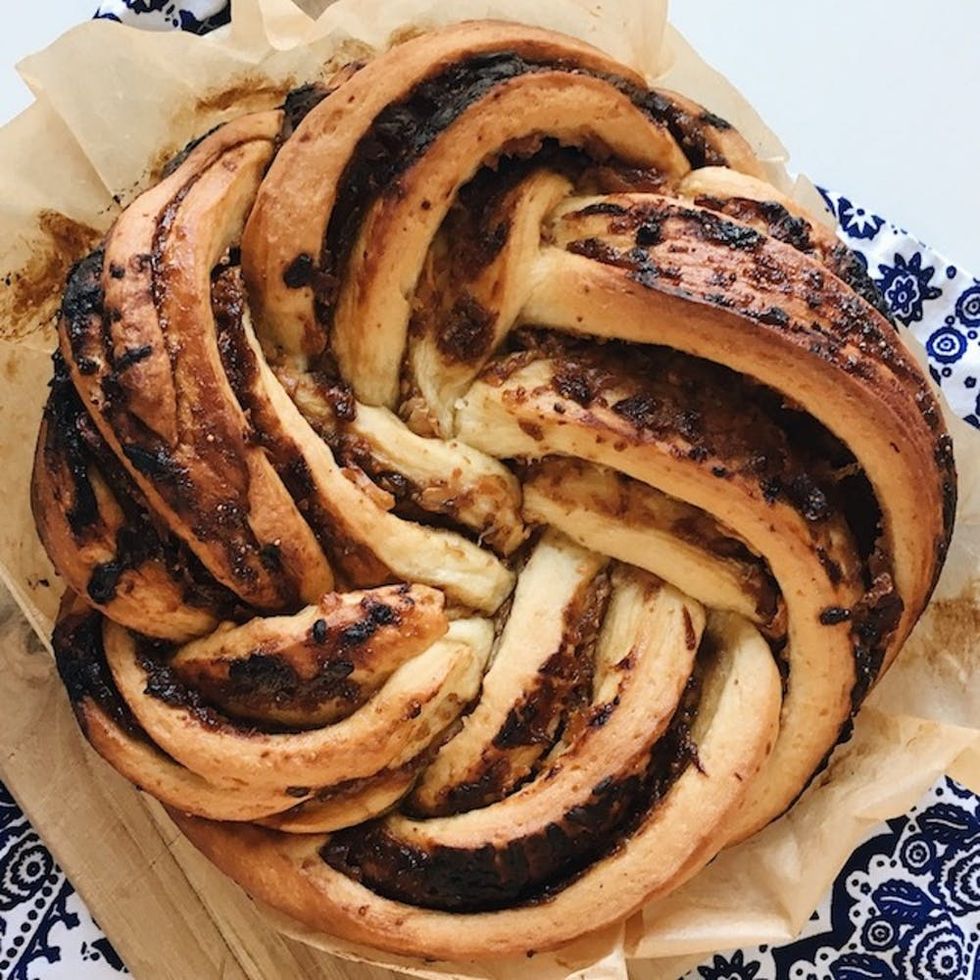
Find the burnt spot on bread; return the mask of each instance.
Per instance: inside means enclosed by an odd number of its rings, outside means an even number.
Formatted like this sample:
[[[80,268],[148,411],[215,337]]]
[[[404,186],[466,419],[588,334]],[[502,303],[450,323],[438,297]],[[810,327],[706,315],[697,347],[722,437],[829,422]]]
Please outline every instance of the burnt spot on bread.
[[[828,489],[820,484],[812,472],[797,472],[790,475],[783,473],[773,474],[770,469],[772,460],[769,456],[761,456],[756,458],[766,474],[760,479],[759,484],[764,500],[771,505],[779,501],[791,504],[810,524],[818,524],[826,521],[837,512],[828,495]]]
[[[282,105],[283,118],[276,146],[280,146],[291,137],[310,112],[315,108],[331,93],[332,89],[318,82],[304,84],[291,90],[287,95]]]
[[[829,607],[824,609],[820,616],[820,621],[822,625],[829,626],[835,626],[850,621],[852,617],[851,610],[840,607]]]
[[[184,483],[187,477],[187,470],[173,456],[165,446],[159,445],[148,447],[132,444],[124,444],[122,448],[126,458],[139,473],[158,482],[167,482],[177,485]]]
[[[840,584],[843,579],[843,572],[839,563],[830,557],[826,549],[819,547],[816,550],[817,558],[824,569],[830,582],[835,586]]]
[[[322,645],[326,643],[328,638],[328,625],[326,619],[320,618],[316,620],[311,628],[311,638],[313,642],[318,645]]]
[[[651,217],[643,221],[636,229],[635,237],[636,245],[642,248],[648,248],[656,245],[661,241],[662,233],[662,227],[659,221]]]
[[[759,247],[764,240],[764,236],[754,229],[735,222],[725,220],[711,212],[698,210],[689,212],[687,217],[692,218],[696,234],[703,240],[727,247],[732,250],[753,250]]]
[[[283,273],[283,282],[289,289],[299,289],[309,286],[313,283],[315,272],[315,259],[307,253],[301,253],[289,263]]]
[[[58,300],[67,279],[71,281],[79,265],[100,238],[99,232],[56,211],[45,209],[38,214],[36,237],[22,266],[0,276],[0,339],[15,341],[46,328],[58,309]]]
[[[153,169],[159,171],[159,180],[163,180],[173,175],[184,163],[193,151],[207,139],[223,127],[224,123],[219,123],[189,141],[175,154],[170,157],[158,168]]]
[[[635,394],[619,400],[612,405],[613,412],[632,423],[637,429],[652,429],[658,425],[659,414],[662,407],[658,399],[650,395],[644,394]]]
[[[84,357],[84,344],[90,332],[92,319],[102,319],[104,300],[102,281],[104,254],[103,249],[96,249],[73,266],[69,274],[61,302],[61,319],[74,357]]]
[[[586,217],[598,215],[619,216],[624,216],[629,213],[627,208],[619,204],[609,201],[601,201],[589,205],[581,209],[577,213],[579,216]]]
[[[117,374],[123,372],[129,368],[149,358],[153,353],[153,347],[150,343],[136,347],[128,348],[115,360],[114,369]]]
[[[108,605],[115,596],[119,581],[125,569],[124,565],[116,560],[96,565],[90,576],[87,591],[93,602],[99,605]]]
[[[560,365],[553,378],[553,384],[557,392],[564,398],[572,400],[582,407],[588,407],[594,400],[601,389],[602,378],[598,373],[589,371],[586,365],[572,362],[565,362]]]
[[[604,727],[613,716],[620,703],[619,698],[615,698],[611,701],[603,704],[593,706],[588,713],[588,726],[592,728],[599,728]]]
[[[261,563],[266,570],[275,573],[283,572],[282,551],[281,544],[274,542],[269,542],[262,545],[259,549],[259,558]]]
[[[621,265],[619,250],[597,237],[592,237],[571,242],[566,246],[566,250],[573,254],[580,255],[586,258],[609,265]]]
[[[710,111],[705,109],[697,117],[700,121],[720,131],[729,131],[733,129],[732,124],[722,117]]]
[[[814,251],[814,243],[811,237],[812,227],[806,219],[793,215],[782,204],[772,201],[759,201],[737,197],[728,198],[724,200],[703,196],[695,199],[695,205],[726,214],[740,222],[759,228],[767,235],[792,246],[803,253],[809,254]]]
[[[350,649],[365,644],[382,628],[399,624],[400,618],[398,612],[393,606],[368,596],[361,600],[360,607],[363,614],[359,620],[343,629],[340,634],[339,646],[344,649]]]

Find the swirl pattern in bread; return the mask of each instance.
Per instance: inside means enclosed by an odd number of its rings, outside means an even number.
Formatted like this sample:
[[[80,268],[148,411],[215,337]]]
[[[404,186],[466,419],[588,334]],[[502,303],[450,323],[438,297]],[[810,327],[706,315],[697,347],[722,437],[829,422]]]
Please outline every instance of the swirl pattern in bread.
[[[64,297],[52,390],[38,442],[32,497],[40,536],[68,588],[54,639],[59,667],[85,736],[120,773],[166,804],[189,839],[258,898],[331,935],[399,954],[476,959],[552,948],[621,919],[685,882],[726,846],[750,836],[789,808],[821,766],[928,603],[951,537],[957,487],[950,440],[935,399],[859,262],[812,216],[765,181],[765,169],[731,125],[680,95],[651,89],[637,74],[577,40],[521,26],[486,21],[424,34],[291,96],[282,109],[239,116],[188,148],[159,183],[126,207],[101,247],[74,269]]]

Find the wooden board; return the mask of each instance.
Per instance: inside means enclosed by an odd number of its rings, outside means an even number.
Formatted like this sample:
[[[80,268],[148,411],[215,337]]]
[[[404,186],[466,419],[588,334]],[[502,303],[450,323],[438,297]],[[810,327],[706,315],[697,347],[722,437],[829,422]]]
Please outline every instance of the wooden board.
[[[158,805],[135,790],[93,753],[79,732],[53,662],[1,585],[0,590],[0,775],[137,980],[306,980],[393,980],[398,975],[386,970],[348,963],[278,934],[264,922],[259,912],[239,888],[202,858],[175,829]]]

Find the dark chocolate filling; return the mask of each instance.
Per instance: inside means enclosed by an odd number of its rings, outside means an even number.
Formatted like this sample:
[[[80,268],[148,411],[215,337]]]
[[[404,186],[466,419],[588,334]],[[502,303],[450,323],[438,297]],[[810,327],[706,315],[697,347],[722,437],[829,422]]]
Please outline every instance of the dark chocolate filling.
[[[326,660],[319,668],[315,678],[308,680],[300,677],[286,659],[256,650],[249,657],[231,663],[226,681],[220,683],[212,697],[228,704],[229,714],[234,705],[234,714],[261,720],[262,712],[270,707],[313,710],[326,701],[345,701],[354,710],[363,700],[360,686],[350,680],[356,666],[351,660],[339,659]]]
[[[633,101],[636,106],[673,134],[695,168],[708,162],[724,165],[724,157],[709,148],[704,134],[705,128],[727,129],[727,123],[707,113],[693,118],[663,95],[637,87],[622,77],[591,71],[565,61],[543,62],[528,60],[513,52],[499,52],[480,55],[452,65],[439,74],[420,83],[402,102],[391,104],[379,113],[366,135],[359,141],[339,181],[336,202],[327,227],[317,269],[309,280],[314,285],[317,317],[323,327],[331,326],[339,285],[343,279],[349,255],[369,208],[380,196],[396,188],[398,179],[422,156],[432,143],[472,105],[503,82],[529,74],[556,70],[603,79]]]
[[[305,642],[315,656],[318,671],[312,678],[301,677],[285,655],[257,648],[248,656],[231,662],[227,678],[220,680],[207,679],[200,684],[202,691],[213,700],[227,706],[226,710],[244,718],[254,717],[261,722],[263,713],[270,707],[314,710],[329,700],[345,702],[353,712],[370,693],[350,678],[357,668],[355,660],[359,649],[369,642],[381,628],[399,626],[400,618],[397,608],[368,595],[360,603],[359,618],[335,633],[328,633],[326,620],[316,620]]]
[[[224,615],[232,616],[237,604],[232,595],[212,579],[189,550],[153,517],[137,488],[95,428],[71,382],[67,367],[60,353],[56,351],[50,397],[45,412],[48,428],[44,452],[51,456],[49,465],[66,467],[71,484],[71,505],[65,514],[75,540],[82,545],[90,534],[98,533],[101,517],[90,474],[97,469],[123,513],[124,520],[115,537],[115,553],[112,559],[94,567],[88,587],[89,598],[100,606],[113,602],[121,578],[127,572],[152,561],[163,563],[174,580],[181,585],[184,601],[191,605],[211,608]]]
[[[117,689],[107,662],[103,645],[102,615],[93,610],[73,612],[60,618],[53,633],[53,645],[57,669],[76,713],[84,700],[89,699],[100,708],[127,734],[143,737],[143,732]]]
[[[486,375],[490,380],[543,355],[561,363],[552,380],[556,392],[589,410],[593,405],[608,408],[644,433],[660,438],[680,436],[691,445],[686,455],[699,463],[718,456],[726,460],[726,477],[737,473],[757,481],[766,499],[790,504],[816,530],[834,514],[843,517],[854,534],[857,556],[863,563],[866,598],[851,611],[857,679],[851,695],[857,709],[878,673],[903,605],[894,585],[890,560],[881,545],[881,512],[872,489],[848,449],[815,419],[787,404],[784,396],[721,365],[666,348],[612,341],[597,350],[591,342],[541,330],[525,330],[511,336],[509,357],[489,364]],[[605,396],[623,377],[632,378],[638,390],[632,395],[610,404]],[[842,572],[815,540],[814,549],[832,584],[839,583]],[[713,546],[703,535],[696,538],[701,545]],[[771,598],[760,594],[760,604]]]
[[[283,121],[276,144],[277,150],[291,137],[309,113],[334,90],[319,83],[314,82],[297,87],[288,93],[282,107],[283,111]]]
[[[690,735],[700,693],[699,678],[694,676],[667,732],[653,748],[647,765],[638,772],[602,780],[593,789],[588,801],[571,809],[541,832],[518,840],[501,849],[488,845],[473,850],[440,846],[426,851],[394,836],[382,820],[334,833],[319,853],[326,864],[386,898],[420,907],[458,913],[484,912],[545,901],[561,891],[596,862],[620,847],[638,830],[688,766],[698,760]]]
[[[194,150],[209,137],[223,127],[224,123],[219,123],[200,135],[192,139],[178,152],[163,165],[160,176],[161,180],[168,178],[183,164]]]
[[[266,451],[277,473],[325,552],[334,559],[356,588],[386,584],[392,577],[365,545],[342,534],[332,516],[319,504],[312,475],[300,450],[283,431],[278,417],[270,411],[265,398],[258,394],[260,386],[258,365],[244,333],[243,321],[246,299],[239,268],[235,266],[219,266],[215,271],[212,289],[212,307],[215,317],[218,345],[223,367],[239,403],[252,419],[255,436]],[[348,388],[339,388],[337,405],[354,407]]]
[[[59,351],[53,355],[54,374],[50,385],[51,393],[45,408],[45,418],[48,428],[46,452],[53,452],[58,461],[64,461],[72,481],[72,504],[66,513],[67,522],[76,539],[83,537],[86,531],[99,521],[98,503],[89,476],[89,459],[85,441],[80,430],[87,420],[81,401],[72,385],[68,369]]]
[[[515,782],[505,757],[491,755],[474,778],[460,784],[447,787],[443,799],[434,807],[426,810],[424,816],[449,816],[489,805],[515,791],[538,775],[542,758],[557,742],[575,714],[587,710],[593,680],[595,647],[609,598],[609,579],[602,572],[591,584],[585,595],[565,611],[561,646],[542,667],[534,685],[510,711],[492,741],[492,748],[505,752],[510,749],[536,745],[540,751],[539,760],[521,780]],[[404,812],[413,813],[410,804]]]

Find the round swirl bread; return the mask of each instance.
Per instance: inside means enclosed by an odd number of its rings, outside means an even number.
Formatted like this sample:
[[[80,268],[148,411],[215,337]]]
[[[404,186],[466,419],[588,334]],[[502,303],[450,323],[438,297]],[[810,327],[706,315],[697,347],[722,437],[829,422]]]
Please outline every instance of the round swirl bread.
[[[552,948],[627,916],[784,812],[807,786],[928,603],[951,535],[957,479],[939,407],[860,264],[823,226],[766,182],[749,146],[725,121],[571,38],[505,23],[470,23],[418,37],[290,96],[281,110],[242,115],[190,146],[118,219],[101,248],[76,266],[65,293],[52,391],[37,449],[32,501],[42,540],[69,588],[54,639],[59,666],[85,736],[117,770],[167,805],[190,840],[251,893],[317,930],[392,952],[439,958],[483,957]]]

